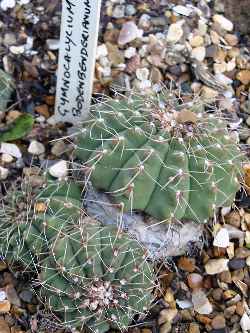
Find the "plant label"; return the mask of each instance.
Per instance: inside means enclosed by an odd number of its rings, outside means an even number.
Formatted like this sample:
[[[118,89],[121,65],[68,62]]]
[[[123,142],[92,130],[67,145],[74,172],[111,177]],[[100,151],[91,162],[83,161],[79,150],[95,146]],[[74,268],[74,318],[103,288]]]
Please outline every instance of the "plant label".
[[[88,117],[91,102],[94,74],[96,53],[100,16],[101,0],[62,0],[62,17],[60,43],[58,71],[57,76],[56,102],[55,109],[56,120],[75,124]]]

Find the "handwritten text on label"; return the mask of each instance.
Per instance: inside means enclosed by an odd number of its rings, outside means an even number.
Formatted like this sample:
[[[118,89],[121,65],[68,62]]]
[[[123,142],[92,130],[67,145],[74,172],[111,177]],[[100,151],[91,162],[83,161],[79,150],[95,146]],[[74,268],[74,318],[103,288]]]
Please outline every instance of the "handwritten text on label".
[[[61,30],[58,73],[57,78],[57,89],[55,114],[58,121],[66,121],[72,123],[76,123],[87,118],[90,106],[91,100],[94,72],[96,51],[100,14],[101,0],[63,0],[63,4]]]

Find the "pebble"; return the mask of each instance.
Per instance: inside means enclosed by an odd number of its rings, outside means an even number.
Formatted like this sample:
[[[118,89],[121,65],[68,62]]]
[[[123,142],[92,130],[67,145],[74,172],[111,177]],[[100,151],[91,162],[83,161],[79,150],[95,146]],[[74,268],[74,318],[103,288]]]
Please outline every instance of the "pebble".
[[[228,223],[233,226],[237,228],[239,228],[241,224],[241,217],[239,213],[240,212],[234,211],[231,212],[225,216],[225,220],[227,224]]]
[[[2,0],[0,3],[0,5],[1,9],[5,11],[11,8],[14,8],[16,4],[16,1],[14,0]]]
[[[60,141],[56,141],[53,145],[51,149],[51,153],[56,156],[59,157],[67,150],[67,147],[65,143],[61,140]]]
[[[229,233],[227,229],[225,228],[221,228],[218,232],[214,238],[213,245],[219,247],[223,248],[227,248],[229,245],[230,241],[229,237]]]
[[[192,273],[187,276],[187,280],[188,284],[191,289],[198,289],[202,287],[203,278],[200,274],[196,273]]]
[[[129,59],[136,55],[136,48],[132,47],[127,48],[124,52],[124,57],[128,59]]]
[[[28,152],[33,155],[40,155],[44,153],[45,151],[45,146],[41,143],[35,140],[33,142],[32,140],[28,148]]]
[[[173,7],[173,11],[178,14],[186,16],[190,16],[192,14],[193,10],[192,8],[189,8],[185,6],[179,5]]]
[[[232,31],[233,29],[233,23],[222,15],[217,14],[213,16],[213,21],[219,24],[221,28],[227,31]]]
[[[195,268],[195,260],[191,258],[185,257],[181,257],[178,261],[178,268],[179,268],[187,272],[191,272],[190,273],[194,272]]]
[[[54,51],[59,49],[60,45],[60,40],[58,39],[47,39],[46,42],[46,44],[49,50]]]
[[[244,259],[250,256],[250,250],[244,247],[240,247],[236,249],[235,252],[235,257]]]
[[[195,290],[192,294],[192,302],[194,306],[194,310],[198,313],[203,315],[207,315],[213,312],[213,308],[206,295],[203,290]]]
[[[0,149],[0,153],[7,154],[13,157],[17,158],[21,158],[22,156],[22,154],[19,148],[16,144],[6,143],[1,143]]]
[[[14,286],[10,284],[6,286],[6,290],[7,298],[11,304],[17,306],[17,307],[21,307],[21,302],[15,288],[13,287]]]
[[[221,258],[219,259],[212,259],[208,260],[208,261],[205,265],[205,269],[207,274],[209,275],[213,275],[221,273],[225,271],[228,271],[228,264],[229,260],[227,259]]]
[[[200,333],[200,329],[198,324],[196,323],[190,323],[188,333]]]
[[[169,28],[166,39],[167,39],[167,42],[171,43],[175,43],[179,41],[183,35],[183,31],[182,27],[180,23],[174,23],[169,26]]]
[[[31,290],[25,289],[24,290],[23,289],[19,295],[20,299],[27,303],[31,303],[33,296],[33,294]]]
[[[240,325],[243,331],[249,331],[250,329],[250,319],[248,315],[246,314],[248,313],[244,313],[240,321]]]
[[[125,12],[126,16],[134,16],[132,15],[136,14],[136,9],[134,5],[130,4],[128,4],[127,6],[126,4]]]
[[[212,319],[211,326],[215,329],[221,329],[225,327],[226,325],[226,321],[223,315],[217,315]]]
[[[192,49],[191,56],[195,59],[201,62],[205,59],[206,54],[206,50],[204,46],[198,46],[200,47],[196,47]]]
[[[10,311],[11,305],[11,303],[7,300],[3,300],[5,301],[0,302],[0,314],[6,313]]]
[[[191,37],[190,41],[190,45],[193,47],[198,47],[203,45],[204,44],[204,40],[202,36],[196,35],[198,36],[195,36]]]
[[[123,45],[124,45],[131,42],[137,38],[141,37],[143,32],[142,30],[138,29],[137,25],[132,21],[131,21],[124,23],[121,30],[119,34],[118,40],[118,44]]]
[[[119,5],[115,6],[112,13],[112,17],[119,19],[117,18],[123,18],[125,15],[125,5]]]
[[[16,46],[12,45],[14,46],[10,46],[9,51],[10,49],[10,52],[16,55],[19,55],[24,53],[25,51],[25,47],[24,45]]]
[[[158,321],[159,325],[163,324],[163,323],[167,322],[171,323],[176,316],[178,312],[177,309],[163,309],[160,313]]]
[[[246,264],[246,260],[245,259],[235,258],[234,258],[229,261],[228,266],[231,270],[238,270],[244,268]]]
[[[0,332],[3,333],[10,333],[10,329],[8,324],[6,320],[2,319],[0,319]]]
[[[56,178],[65,178],[67,176],[68,172],[68,166],[66,161],[62,160],[61,160],[50,167],[49,170],[50,175]]]
[[[136,77],[141,81],[147,80],[149,77],[149,72],[148,68],[138,68],[136,71]]]
[[[239,72],[238,73],[236,77],[239,81],[245,85],[249,84],[250,82],[250,70],[242,70]]]
[[[7,179],[7,178],[9,174],[9,170],[5,168],[0,166],[0,180],[4,180]]]
[[[97,47],[96,55],[96,59],[100,59],[102,57],[106,57],[108,54],[108,50],[106,44],[102,44]]]

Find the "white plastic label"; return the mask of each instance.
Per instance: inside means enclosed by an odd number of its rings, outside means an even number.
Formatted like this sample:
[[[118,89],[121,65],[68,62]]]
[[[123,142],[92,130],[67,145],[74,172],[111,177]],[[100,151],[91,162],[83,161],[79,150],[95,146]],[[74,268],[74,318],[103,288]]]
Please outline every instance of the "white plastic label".
[[[56,98],[55,115],[58,121],[68,122],[75,124],[82,120],[86,119],[88,115],[91,102],[97,44],[100,16],[101,0],[63,0],[60,43]]]

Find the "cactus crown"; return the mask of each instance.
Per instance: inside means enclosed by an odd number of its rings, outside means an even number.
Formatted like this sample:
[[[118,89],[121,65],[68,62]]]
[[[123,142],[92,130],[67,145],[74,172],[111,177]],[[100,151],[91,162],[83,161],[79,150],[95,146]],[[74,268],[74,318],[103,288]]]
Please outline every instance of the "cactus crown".
[[[212,216],[217,207],[231,204],[239,187],[239,182],[238,178],[241,166],[240,150],[227,129],[227,123],[221,114],[213,110],[205,111],[205,104],[198,98],[186,104],[177,96],[166,91],[161,94],[150,97],[133,95],[114,100],[108,99],[98,105],[93,109],[91,119],[86,122],[78,137],[78,141],[76,145],[76,154],[83,164],[83,168],[95,187],[111,194],[114,201],[121,204],[125,211],[134,210],[141,210],[161,220],[169,221],[173,218],[185,220],[190,219],[202,223]]]
[[[110,328],[127,329],[135,314],[141,314],[150,307],[152,299],[151,292],[154,285],[154,278],[152,266],[145,261],[145,254],[138,242],[128,237],[128,235],[121,232],[114,226],[102,227],[95,221],[88,218],[80,219],[79,226],[74,228],[70,233],[59,232],[57,237],[50,245],[51,255],[41,263],[41,270],[40,279],[42,286],[41,293],[49,307],[68,328],[81,328],[85,326],[96,332],[105,332]]]

